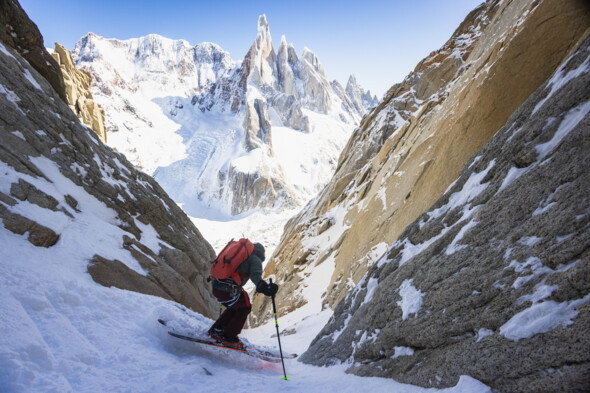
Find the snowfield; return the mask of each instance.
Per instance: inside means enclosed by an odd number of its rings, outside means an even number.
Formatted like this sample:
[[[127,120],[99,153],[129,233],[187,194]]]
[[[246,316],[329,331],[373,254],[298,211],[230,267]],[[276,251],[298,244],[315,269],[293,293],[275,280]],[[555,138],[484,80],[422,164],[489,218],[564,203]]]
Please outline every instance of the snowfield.
[[[285,366],[289,380],[284,382],[281,364],[270,363],[228,350],[213,348],[170,337],[156,319],[162,318],[174,321],[195,334],[203,334],[212,321],[177,304],[163,299],[114,288],[105,288],[93,282],[86,270],[87,261],[74,249],[92,249],[92,239],[84,243],[72,244],[67,233],[62,233],[62,238],[52,249],[36,248],[25,239],[0,227],[0,243],[11,246],[0,249],[0,286],[2,330],[0,337],[0,392],[176,392],[217,391],[223,381],[223,391],[264,392],[290,391],[295,392],[420,392],[435,391],[461,393],[490,392],[489,388],[470,377],[463,377],[454,388],[441,390],[416,387],[381,378],[366,378],[345,374],[346,365],[323,368],[306,365],[294,360],[285,360]],[[301,354],[326,321],[326,315],[317,315],[300,323],[296,334],[280,336],[284,352]],[[273,322],[260,328],[243,331],[244,340],[251,345],[277,348],[276,329]],[[288,330],[292,327],[279,320],[281,331]]]

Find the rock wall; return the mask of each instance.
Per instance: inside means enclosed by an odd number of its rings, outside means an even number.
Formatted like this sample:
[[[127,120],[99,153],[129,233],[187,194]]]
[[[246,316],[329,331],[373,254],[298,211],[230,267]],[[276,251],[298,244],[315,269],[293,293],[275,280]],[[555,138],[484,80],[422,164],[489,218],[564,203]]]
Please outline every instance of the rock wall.
[[[74,62],[71,54],[66,48],[55,42],[55,48],[52,56],[58,63],[61,69],[64,79],[65,88],[67,97],[67,102],[72,110],[83,123],[91,128],[98,136],[102,143],[106,143],[107,138],[105,124],[105,114],[103,109],[99,104],[95,102],[90,91],[91,77],[89,73],[83,70],[77,69]]]
[[[14,49],[31,64],[32,67],[46,79],[64,102],[68,102],[67,101],[63,77],[58,64],[45,49],[43,39],[35,23],[30,20],[25,12],[16,0],[0,0],[0,41],[9,47]]]
[[[163,297],[177,301],[207,316],[214,316],[219,307],[210,293],[210,285],[205,281],[209,274],[209,262],[216,254],[185,214],[151,177],[133,167],[124,156],[99,142],[97,136],[81,123],[55,89],[43,75],[53,75],[55,60],[46,53],[40,57],[52,59],[45,67],[51,68],[40,73],[6,42],[0,41],[0,163],[3,173],[0,183],[0,216],[3,226],[14,233],[25,236],[36,247],[69,247],[62,244],[62,235],[70,229],[68,223],[91,216],[100,222],[99,226],[88,226],[88,241],[94,239],[97,231],[106,231],[105,236],[120,234],[120,248],[116,250],[103,250],[101,244],[96,244],[96,253],[91,260],[80,260],[94,280],[101,284]],[[0,37],[11,36],[14,42],[24,42],[8,24],[2,24]],[[13,7],[8,13],[4,7],[1,15],[17,13],[21,9],[17,2],[2,2],[2,8],[8,4]],[[39,35],[26,38],[33,42],[44,42]],[[114,252],[123,260],[104,258]],[[57,217],[58,224],[46,217]],[[129,261],[136,265],[137,269],[129,267]],[[23,21],[23,25],[33,25],[30,21]]]
[[[562,1],[546,0],[542,1],[488,1],[471,12],[445,45],[425,58],[403,82],[392,87],[379,105],[366,115],[341,155],[335,175],[320,195],[286,225],[284,237],[266,268],[266,275],[275,274],[277,282],[285,288],[277,297],[277,309],[286,311],[308,303],[303,285],[311,281],[325,286],[315,290],[322,294],[323,307],[333,307],[358,284],[369,268],[417,217],[437,200],[458,176],[462,167],[505,123],[517,107],[553,73],[589,27],[589,10],[586,2],[574,0]],[[257,295],[253,300],[254,310],[250,322],[256,324],[269,318],[269,306]],[[313,278],[316,270],[331,277]],[[317,269],[326,263],[334,267]]]
[[[486,145],[467,161],[457,179],[434,205],[409,225],[384,256],[373,265],[357,287],[337,307],[331,319],[300,359],[320,366],[343,362],[350,365],[348,371],[357,375],[391,377],[398,381],[425,386],[445,387],[456,384],[461,375],[469,375],[502,392],[583,392],[590,388],[590,279],[590,139],[590,36],[587,36],[553,76],[530,96]]]

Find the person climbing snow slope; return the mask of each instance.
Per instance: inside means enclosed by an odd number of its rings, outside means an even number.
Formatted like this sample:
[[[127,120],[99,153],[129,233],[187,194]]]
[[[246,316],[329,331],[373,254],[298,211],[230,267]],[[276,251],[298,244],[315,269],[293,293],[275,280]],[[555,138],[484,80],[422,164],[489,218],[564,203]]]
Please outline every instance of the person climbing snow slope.
[[[247,239],[241,239],[237,241],[230,241],[217,257],[214,262],[211,269],[212,287],[212,293],[221,304],[226,307],[224,311],[208,331],[209,336],[225,345],[240,349],[245,347],[238,337],[244,325],[251,310],[251,304],[248,295],[242,287],[250,278],[256,287],[257,292],[273,297],[278,292],[278,284],[268,283],[262,279],[262,263],[265,259],[265,249],[261,243],[253,243]]]

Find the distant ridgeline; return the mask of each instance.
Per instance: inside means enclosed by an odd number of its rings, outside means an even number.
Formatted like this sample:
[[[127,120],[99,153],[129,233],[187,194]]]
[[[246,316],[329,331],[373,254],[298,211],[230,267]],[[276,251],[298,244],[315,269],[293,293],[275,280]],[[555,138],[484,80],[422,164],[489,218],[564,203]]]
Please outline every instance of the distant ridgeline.
[[[218,45],[206,42],[193,46],[183,40],[172,40],[154,34],[139,38],[126,40],[106,39],[90,32],[77,43],[73,55],[78,67],[87,71],[92,77],[92,94],[105,109],[109,145],[124,153],[134,165],[153,175],[174,200],[190,211],[197,201],[229,215],[244,213],[256,208],[299,207],[318,193],[333,174],[338,156],[352,132],[368,109],[377,104],[377,98],[359,87],[353,75],[344,89],[337,81],[329,82],[323,67],[314,53],[305,47],[299,57],[283,36],[275,53],[266,17],[261,15],[258,22],[258,32],[254,42],[242,61],[236,62]],[[298,155],[291,154],[294,149],[298,150]],[[307,141],[298,149],[300,141]]]
[[[301,360],[319,365],[348,363],[355,374],[391,377],[403,382],[434,387],[454,386],[461,375],[469,375],[500,391],[584,391],[590,386],[588,357],[590,304],[589,259],[590,191],[589,132],[590,68],[588,32],[590,25],[590,5],[582,0],[487,1],[470,13],[443,47],[427,56],[401,83],[394,85],[356,129],[341,155],[335,175],[322,192],[287,224],[282,240],[266,268],[266,275],[273,274],[282,289],[276,299],[280,315],[296,311],[301,318],[331,307],[335,313]],[[255,295],[250,323],[257,326],[269,318],[269,303]]]

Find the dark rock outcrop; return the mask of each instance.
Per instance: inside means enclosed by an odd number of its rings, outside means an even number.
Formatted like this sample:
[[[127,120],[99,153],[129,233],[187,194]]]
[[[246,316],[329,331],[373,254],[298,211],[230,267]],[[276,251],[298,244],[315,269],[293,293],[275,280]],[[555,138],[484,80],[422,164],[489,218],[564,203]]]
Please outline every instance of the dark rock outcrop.
[[[30,63],[50,84],[58,94],[63,101],[67,103],[67,99],[63,77],[59,65],[45,49],[43,39],[35,23],[31,21],[20,5],[17,0],[0,0],[0,41],[14,49]]]

